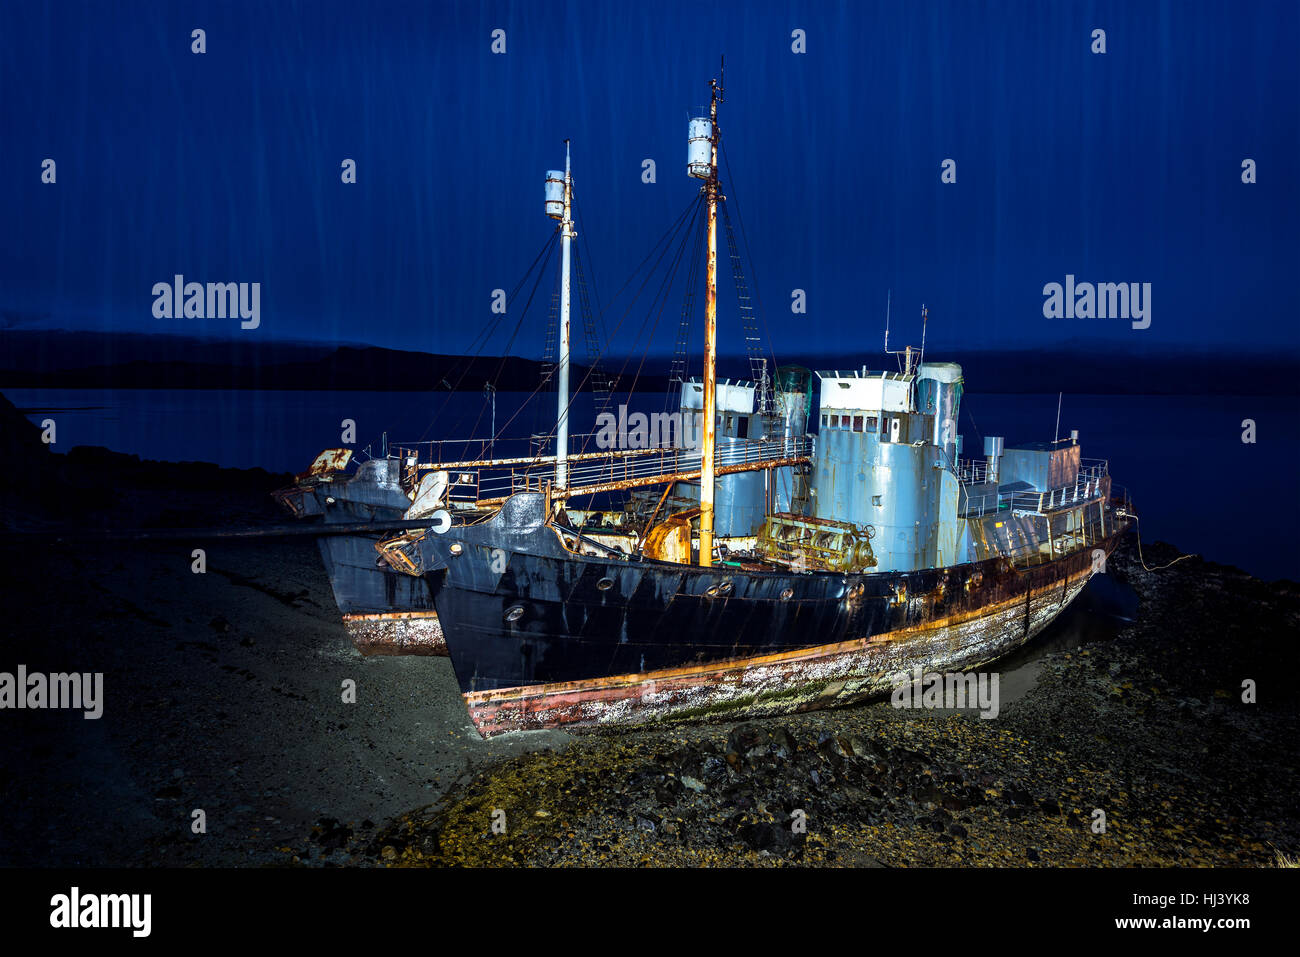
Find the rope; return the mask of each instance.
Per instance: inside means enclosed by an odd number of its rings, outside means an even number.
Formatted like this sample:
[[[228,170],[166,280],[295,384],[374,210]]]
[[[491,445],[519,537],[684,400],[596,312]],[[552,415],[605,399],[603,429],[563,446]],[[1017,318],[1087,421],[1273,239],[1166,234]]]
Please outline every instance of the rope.
[[[1188,558],[1198,557],[1194,554],[1185,554],[1164,565],[1153,567],[1146,566],[1142,553],[1140,531],[1138,528],[1139,518],[1136,514],[1128,513],[1133,518],[1135,527],[1140,563],[1145,570],[1152,572],[1167,569],[1178,562]]]

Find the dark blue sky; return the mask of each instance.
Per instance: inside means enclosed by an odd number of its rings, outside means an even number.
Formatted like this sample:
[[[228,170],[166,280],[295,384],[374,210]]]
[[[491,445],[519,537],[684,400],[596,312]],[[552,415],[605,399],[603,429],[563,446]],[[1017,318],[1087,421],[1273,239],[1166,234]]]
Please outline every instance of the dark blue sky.
[[[900,331],[929,303],[931,347],[998,349],[1090,338],[1114,348],[1294,344],[1300,307],[1300,183],[1300,22],[1296,3],[687,3],[6,3],[0,14],[0,303],[6,324],[347,341],[443,352],[463,351],[490,316],[491,289],[513,286],[554,226],[541,211],[544,170],[563,165],[562,138],[570,137],[593,269],[606,296],[619,286],[699,186],[685,175],[686,122],[725,52],[727,97],[721,118],[735,180],[723,186],[740,203],[777,353],[876,348],[888,288]],[[262,282],[262,327],[242,334],[232,320],[154,319],[151,287],[178,272],[193,280]],[[1085,281],[1152,283],[1152,327],[1139,332],[1120,320],[1045,320],[1042,287],[1070,273]],[[514,352],[541,353],[540,314]],[[791,289],[807,290],[808,315],[790,315]],[[357,160],[358,184],[339,182],[344,157]],[[41,161],[57,160],[57,185],[40,183]],[[207,30],[207,54],[190,53],[193,28]],[[939,182],[943,159],[957,160],[957,184]],[[641,183],[642,159],[657,160],[658,183]],[[1106,54],[1090,53],[1092,29],[1106,29]],[[1241,183],[1241,161],[1257,161],[1258,183]],[[491,53],[491,32],[507,30],[507,54]],[[791,53],[793,29],[806,30],[807,54]]]

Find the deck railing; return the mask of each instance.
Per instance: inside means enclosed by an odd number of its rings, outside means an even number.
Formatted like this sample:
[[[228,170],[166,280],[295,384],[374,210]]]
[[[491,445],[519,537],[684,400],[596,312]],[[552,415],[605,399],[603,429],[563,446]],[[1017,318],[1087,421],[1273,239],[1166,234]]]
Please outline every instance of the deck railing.
[[[494,439],[476,438],[392,442],[393,454],[406,461],[413,455],[421,470],[448,468],[487,461],[535,459],[555,461],[555,437],[549,433],[524,437]],[[596,440],[598,433],[574,433],[569,436],[570,456],[597,449]]]
[[[494,505],[516,492],[553,490],[556,455],[529,455],[492,459],[475,459],[439,462],[435,450],[419,455],[411,444],[400,449],[408,479],[414,481],[418,473],[437,469],[449,472],[448,501],[461,507]],[[615,449],[571,454],[567,461],[567,496],[635,488],[697,477],[702,467],[702,450],[669,447],[644,449]],[[714,462],[718,474],[758,470],[808,462],[814,445],[811,436],[785,439],[761,440],[726,439],[716,447]]]
[[[962,514],[978,516],[1005,509],[1041,514],[1070,507],[1080,502],[1092,499],[1101,493],[1103,479],[1108,476],[1108,459],[1082,459],[1077,477],[1074,482],[1046,490],[1032,490],[1000,491],[993,489],[972,495],[965,486],[987,483],[987,465],[978,461],[964,460],[958,464],[958,477],[962,480],[966,501]],[[965,479],[963,475],[976,476],[980,478]],[[983,472],[975,466],[985,465]]]
[[[703,455],[699,449],[664,448],[641,450],[612,450],[602,453],[589,453],[569,460],[567,495],[596,493],[652,485],[662,481],[687,479],[701,471]],[[757,440],[729,440],[716,448],[714,462],[717,473],[758,470],[808,460],[812,451],[812,439],[804,437],[771,441]],[[512,465],[505,469],[486,468],[479,480],[479,501],[490,502],[524,490],[541,491],[554,481],[553,456],[549,462]]]

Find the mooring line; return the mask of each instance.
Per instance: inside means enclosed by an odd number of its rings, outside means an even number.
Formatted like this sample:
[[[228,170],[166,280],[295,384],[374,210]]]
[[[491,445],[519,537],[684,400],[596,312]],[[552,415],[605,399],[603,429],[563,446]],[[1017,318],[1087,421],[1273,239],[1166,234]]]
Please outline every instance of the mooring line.
[[[1178,562],[1191,557],[1198,557],[1194,554],[1185,554],[1164,565],[1153,567],[1147,566],[1144,560],[1142,553],[1140,530],[1138,527],[1139,522],[1139,518],[1136,514],[1128,513],[1128,517],[1132,518],[1134,522],[1138,548],[1140,563],[1145,570],[1150,571],[1156,571],[1166,569]]]

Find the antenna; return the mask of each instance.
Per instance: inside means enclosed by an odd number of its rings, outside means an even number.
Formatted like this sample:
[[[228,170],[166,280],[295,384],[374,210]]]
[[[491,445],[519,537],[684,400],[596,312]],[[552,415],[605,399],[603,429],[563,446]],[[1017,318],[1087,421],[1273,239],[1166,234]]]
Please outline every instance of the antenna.
[[[891,352],[888,347],[888,341],[890,321],[890,315],[892,299],[892,289],[887,291],[887,311],[885,337],[885,355],[893,354],[897,356],[902,355],[906,352]],[[900,370],[902,370],[902,360],[896,360]]]
[[[919,363],[923,362],[926,333],[926,328],[928,321],[928,309],[924,303],[922,307],[923,329],[922,340]]]
[[[1054,434],[1053,445],[1058,441],[1059,433],[1059,424],[1062,398],[1063,396],[1063,392],[1058,392],[1058,407],[1056,421],[1056,426],[1054,430]]]
[[[886,320],[885,341],[884,350],[886,354],[889,354],[888,343],[890,316],[890,309],[892,297],[892,289],[887,291],[887,313]]]
[[[887,317],[885,351],[887,355],[903,356],[904,360],[899,360],[904,374],[912,374],[912,358],[914,353],[918,353],[918,363],[923,357],[925,341],[926,327],[928,320],[928,310],[925,304],[922,305],[922,315],[923,325],[921,350],[911,346],[907,346],[902,350],[891,351],[888,347],[889,319],[889,310],[892,293],[891,289],[887,303]]]

